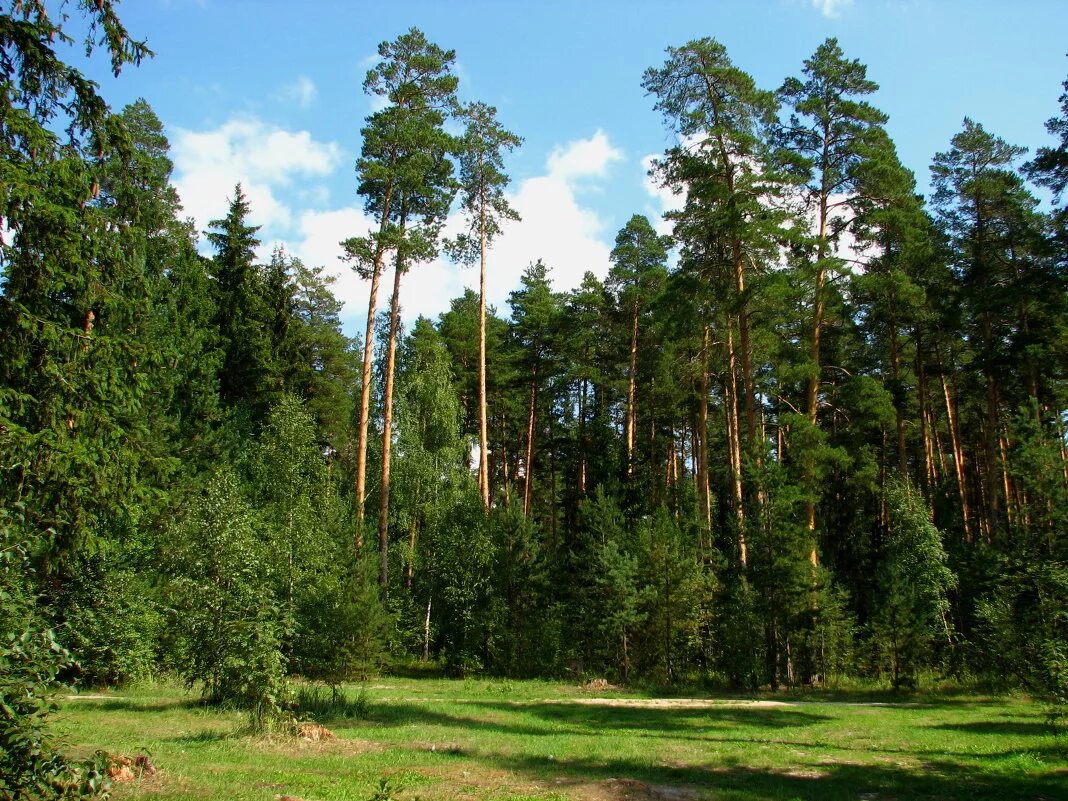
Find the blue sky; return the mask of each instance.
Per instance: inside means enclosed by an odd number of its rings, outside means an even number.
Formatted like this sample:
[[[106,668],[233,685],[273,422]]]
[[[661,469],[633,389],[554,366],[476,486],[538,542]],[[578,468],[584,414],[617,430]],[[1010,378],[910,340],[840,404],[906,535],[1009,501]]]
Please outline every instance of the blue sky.
[[[1061,83],[1068,72],[1068,2],[1049,0],[808,0],[598,1],[442,0],[435,2],[303,2],[275,0],[128,0],[118,8],[133,36],[146,39],[157,56],[114,80],[101,62],[88,67],[116,109],[140,96],[149,101],[166,125],[176,166],[175,178],[187,211],[201,227],[224,211],[235,180],[245,184],[266,246],[280,241],[307,262],[322,264],[339,277],[335,290],[346,303],[346,329],[356,331],[365,312],[366,289],[337,258],[337,242],[365,227],[353,172],[362,122],[371,107],[360,86],[378,44],[415,25],[443,47],[456,49],[462,95],[497,105],[502,123],[525,138],[524,147],[509,159],[513,199],[525,221],[507,230],[491,256],[490,300],[502,306],[527,262],[543,257],[561,289],[573,287],[588,268],[603,276],[614,234],[635,211],[657,216],[664,204],[645,178],[645,161],[671,143],[640,84],[644,69],[662,64],[665,48],[707,35],[720,39],[737,65],[751,73],[763,88],[776,89],[828,36],[836,36],[848,56],[862,60],[881,89],[872,101],[890,115],[889,129],[903,158],[925,190],[931,157],[947,145],[967,114],[1010,142],[1033,148],[1050,143],[1043,122],[1057,112]],[[417,268],[404,280],[405,316],[438,314],[478,275],[442,261]]]

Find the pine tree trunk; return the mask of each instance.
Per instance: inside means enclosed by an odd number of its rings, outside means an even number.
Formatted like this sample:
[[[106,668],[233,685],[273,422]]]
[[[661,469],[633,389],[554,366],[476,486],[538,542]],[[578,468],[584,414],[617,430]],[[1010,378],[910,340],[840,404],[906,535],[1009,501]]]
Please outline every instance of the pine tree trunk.
[[[485,195],[484,189],[480,196],[480,255],[481,259],[480,276],[479,321],[479,404],[480,436],[479,487],[484,509],[488,512],[490,507],[490,485],[488,463],[487,381],[486,376],[486,291],[487,241]]]
[[[676,459],[676,443],[674,426],[672,425],[669,438],[665,460],[664,482],[665,486],[668,490],[673,489],[675,476],[674,471]]]
[[[1005,512],[1009,527],[1014,528],[1017,521],[1017,512],[1014,501],[1013,483],[1008,473],[1008,453],[1010,446],[1006,435],[1002,433],[998,435],[999,457],[999,465],[1002,478],[1002,486],[1005,503]]]
[[[745,294],[745,274],[741,251],[741,242],[736,240],[733,246],[734,250],[736,291],[740,301],[738,316],[738,326],[741,351],[741,366],[743,382],[746,420],[747,446],[751,451],[755,460],[759,461],[761,457],[757,433],[755,386],[752,363],[752,354],[748,322],[748,301],[744,300]]]
[[[904,411],[902,407],[901,392],[901,368],[900,345],[896,325],[892,325],[891,334],[891,355],[892,375],[895,385],[898,390],[898,396],[895,400],[895,416],[898,463],[898,468],[902,477],[907,476],[907,456]]]
[[[399,257],[396,261],[393,293],[391,301],[390,323],[385,382],[383,417],[382,461],[380,488],[380,510],[378,526],[379,554],[380,558],[379,573],[379,582],[383,598],[388,598],[388,542],[392,432],[392,406],[396,353],[400,308],[399,296],[403,265]]]
[[[748,301],[745,294],[746,286],[744,258],[741,238],[737,235],[731,239],[731,253],[735,282],[735,289],[738,302],[738,322],[741,351],[741,361],[747,428],[747,445],[752,451],[755,459],[761,459],[760,449],[757,445],[757,433],[755,388],[752,364],[752,355],[748,324]],[[724,165],[724,178],[730,199],[729,203],[733,205],[735,189],[734,166],[721,133],[717,138],[718,146]],[[711,86],[707,87],[711,93]]]
[[[809,379],[806,389],[806,411],[810,424],[814,427],[818,427],[818,397],[821,373],[820,352],[825,300],[824,291],[826,276],[824,261],[826,253],[827,203],[827,192],[820,192],[819,224],[814,297],[810,347],[809,357],[812,364],[813,375]],[[818,566],[818,553],[816,545],[816,504],[814,498],[806,502],[806,526],[812,545],[809,557],[812,566]],[[814,486],[815,479],[810,470],[806,470],[805,483],[810,494],[815,495],[816,490]]]
[[[692,425],[689,432],[690,436],[690,460],[691,476],[694,486],[695,495],[700,498],[700,459],[699,455],[700,451],[699,428],[699,413],[694,409],[691,413]]]
[[[409,533],[408,552],[405,566],[404,583],[406,591],[411,592],[414,572],[414,558],[417,542],[418,516],[413,512]]]
[[[409,531],[408,550],[405,566],[404,577],[404,583],[405,589],[410,595],[412,588],[414,573],[414,562],[418,537],[419,514],[415,508],[411,513],[411,522]],[[417,479],[415,497],[421,499],[421,490],[420,483]]]
[[[632,318],[629,365],[626,427],[627,455],[627,477],[633,476],[634,470],[634,454],[636,446],[636,374],[638,339],[638,303],[636,297],[632,302]]]
[[[430,625],[432,602],[432,597],[428,597],[423,629],[423,648],[421,658],[421,662],[427,662],[429,658]]]
[[[709,380],[708,367],[710,343],[710,325],[704,327],[700,369],[700,383],[699,416],[697,436],[697,474],[699,498],[703,525],[711,541],[711,502],[710,483],[708,471],[708,426]]]
[[[986,377],[986,419],[983,427],[984,439],[984,446],[983,450],[985,461],[983,476],[986,499],[983,510],[989,537],[1000,527],[1002,510],[1001,505],[1001,494],[997,479],[999,459],[998,433],[1000,429],[998,391],[996,381],[993,376],[988,373]]]
[[[527,444],[524,477],[524,515],[529,518],[532,500],[533,474],[533,465],[535,453],[536,414],[537,396],[537,370],[535,366],[532,375],[527,433]]]
[[[579,467],[578,486],[580,494],[586,495],[587,450],[586,417],[588,387],[587,380],[583,378],[580,385],[579,406]]]
[[[502,415],[501,420],[501,454],[500,459],[502,472],[503,492],[504,502],[506,506],[510,503],[511,493],[511,483],[509,465],[509,458],[507,442],[507,420],[506,416]]]
[[[1068,446],[1065,445],[1068,440],[1068,429],[1064,422],[1064,417],[1061,411],[1057,408],[1056,415],[1059,447],[1062,463],[1062,470],[1064,477],[1065,486],[1068,487]]]
[[[732,494],[739,550],[739,560],[743,570],[748,566],[743,480],[742,475],[739,411],[737,393],[737,371],[732,321],[727,317],[727,340],[728,372],[725,383],[726,407],[725,411],[728,439]]]
[[[377,242],[372,271],[361,376],[362,380],[358,432],[356,485],[356,520],[355,547],[357,552],[362,551],[365,513],[366,479],[366,463],[368,439],[370,397],[373,360],[374,325],[377,306],[377,296],[385,254],[385,248]],[[392,205],[393,183],[391,178],[385,190],[382,214],[379,223],[379,235],[384,232],[388,223]],[[391,168],[395,161],[395,156],[391,156],[390,164]]]
[[[548,452],[549,459],[550,493],[550,529],[552,550],[556,551],[559,546],[558,531],[558,498],[556,472],[557,463],[556,450],[551,444],[555,442],[554,417],[550,412],[546,420],[548,429],[547,433],[550,446]]]
[[[932,437],[933,420],[930,408],[930,403],[925,369],[922,354],[922,344],[919,331],[915,331],[916,348],[915,367],[917,378],[917,387],[920,412],[920,431],[924,457],[924,474],[926,487],[929,498],[938,482]]]
[[[961,444],[955,408],[947,379],[944,373],[941,378],[947,415],[947,426],[951,441],[955,473],[961,505],[963,528],[966,542],[973,542],[972,517],[968,499],[965,476],[963,451]]]
[[[371,381],[373,360],[374,321],[376,312],[377,296],[381,274],[381,261],[376,259],[371,279],[368,311],[361,376],[362,380],[358,434],[356,486],[356,519],[355,548],[358,554],[362,549],[363,541],[363,526],[365,514],[365,487]]]

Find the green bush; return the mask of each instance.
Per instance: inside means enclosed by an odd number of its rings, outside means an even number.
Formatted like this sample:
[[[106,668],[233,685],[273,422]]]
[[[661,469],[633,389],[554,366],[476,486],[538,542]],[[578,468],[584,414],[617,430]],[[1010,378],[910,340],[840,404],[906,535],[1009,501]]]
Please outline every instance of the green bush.
[[[78,659],[71,676],[82,686],[111,686],[148,678],[154,671],[157,645],[162,619],[150,587],[143,576],[99,555],[90,557],[78,556],[72,579],[65,589],[61,614],[65,622],[59,635],[63,643]]]
[[[32,580],[33,572],[28,543],[20,539],[10,520],[0,518],[0,801],[44,801],[101,797],[106,795],[109,785],[100,762],[87,762],[79,765],[69,762],[50,740],[46,731],[47,717],[54,708],[49,698],[59,685],[57,678],[60,671],[70,666],[71,658],[39,616]]]
[[[170,611],[177,671],[191,685],[200,682],[205,698],[211,702],[232,704],[252,710],[256,727],[281,707],[286,663],[281,651],[281,614],[273,594],[272,563],[267,549],[255,530],[255,518],[233,473],[224,470],[209,483],[205,495],[197,501],[188,517],[175,526],[176,547],[171,560]]]
[[[896,481],[887,485],[886,496],[890,525],[878,571],[880,598],[871,626],[872,637],[884,669],[888,671],[894,689],[915,686],[917,670],[928,665],[935,641],[951,639],[947,615],[949,609],[948,592],[957,582],[947,565],[948,560],[940,532],[931,522],[927,507],[918,492],[906,482]]]

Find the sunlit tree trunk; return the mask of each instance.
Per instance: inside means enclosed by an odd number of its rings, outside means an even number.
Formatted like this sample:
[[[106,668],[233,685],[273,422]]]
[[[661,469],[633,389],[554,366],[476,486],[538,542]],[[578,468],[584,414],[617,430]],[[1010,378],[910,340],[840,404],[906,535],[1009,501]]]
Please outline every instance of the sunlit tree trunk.
[[[634,466],[636,443],[636,379],[638,340],[638,302],[636,297],[632,302],[631,315],[631,339],[630,343],[626,427],[627,455],[627,475],[632,476],[634,472]]]
[[[934,424],[933,417],[931,413],[926,374],[922,353],[922,344],[917,331],[915,366],[917,381],[918,400],[920,409],[920,433],[923,450],[924,462],[924,474],[925,484],[929,497],[938,482],[934,452],[934,447],[932,431]]]
[[[728,317],[726,326],[727,334],[728,375],[725,384],[726,406],[725,412],[728,437],[732,495],[739,550],[739,560],[744,570],[748,564],[748,556],[741,453],[739,408],[737,394],[737,370],[732,321]]]
[[[905,423],[903,404],[899,397],[895,405],[895,418],[898,464],[899,472],[903,477],[907,475],[907,457]],[[892,325],[890,339],[892,376],[896,386],[900,388],[901,384],[901,360],[899,339],[896,325]]]
[[[708,472],[708,422],[709,382],[708,367],[710,343],[710,326],[706,324],[704,328],[700,368],[700,395],[698,411],[698,426],[696,432],[696,453],[697,461],[696,474],[698,485],[698,493],[703,525],[710,541],[711,538],[711,501],[710,482]]]
[[[586,495],[587,468],[587,459],[586,455],[588,446],[586,428],[586,418],[588,386],[587,380],[583,378],[580,385],[579,402],[579,466],[578,485],[580,494]]]
[[[372,269],[361,375],[361,389],[357,452],[356,489],[356,523],[355,544],[357,552],[362,549],[364,528],[366,485],[366,463],[368,439],[371,384],[373,361],[374,324],[377,307],[377,297],[386,249],[377,244]],[[391,212],[393,188],[393,180],[391,177],[385,190],[382,214],[379,225],[379,236],[385,231]],[[390,165],[392,167],[396,157],[391,156]]]
[[[963,449],[961,445],[955,406],[946,376],[943,374],[941,379],[943,388],[947,418],[947,426],[950,437],[953,456],[955,475],[961,504],[963,528],[966,542],[973,541],[972,517],[967,494]]]
[[[390,322],[387,355],[383,416],[382,460],[380,488],[380,509],[378,525],[379,557],[379,581],[383,597],[388,597],[388,543],[392,430],[392,406],[397,340],[399,324],[400,305],[399,296],[403,267],[402,260],[398,257],[395,266],[394,286],[391,302]]]
[[[488,466],[487,382],[486,375],[486,286],[487,240],[485,195],[484,189],[480,196],[480,271],[479,328],[479,424],[480,436],[479,487],[484,509],[488,511],[490,506],[490,480]]]
[[[533,478],[533,468],[535,453],[536,416],[537,396],[537,370],[535,366],[532,374],[528,420],[526,457],[524,467],[524,515],[529,516],[532,502]]]

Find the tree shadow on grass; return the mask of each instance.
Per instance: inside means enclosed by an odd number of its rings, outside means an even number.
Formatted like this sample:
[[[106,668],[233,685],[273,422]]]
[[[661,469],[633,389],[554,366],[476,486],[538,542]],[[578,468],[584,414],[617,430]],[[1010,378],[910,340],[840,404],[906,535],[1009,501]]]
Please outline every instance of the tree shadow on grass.
[[[622,729],[672,732],[745,727],[777,730],[810,726],[832,720],[831,716],[792,707],[712,706],[695,708],[679,707],[644,707],[573,703],[535,703],[517,706],[492,702],[475,702],[474,706],[502,711],[523,712],[553,724],[566,723],[574,729],[618,730]]]
[[[607,732],[624,730],[635,736],[669,739],[685,739],[697,732],[716,731],[733,731],[741,727],[773,731],[807,726],[833,719],[827,716],[805,711],[761,708],[646,708],[601,706],[561,703],[514,704],[478,701],[461,704],[474,710],[474,714],[466,715],[447,712],[420,703],[403,703],[373,704],[370,715],[365,719],[323,717],[320,721],[338,729],[363,727],[369,724],[385,727],[413,726],[452,729],[462,733],[478,730],[522,737],[554,736],[601,737]]]
[[[536,780],[549,783],[598,781],[602,782],[637,781],[661,787],[690,788],[700,797],[718,798],[727,793],[732,800],[788,801],[795,799],[830,801],[865,799],[928,799],[942,801],[1056,801],[1065,797],[1066,780],[1064,775],[990,775],[972,766],[944,761],[928,761],[915,768],[895,767],[882,764],[811,764],[780,771],[754,768],[725,762],[720,766],[676,766],[641,764],[630,760],[577,758],[551,761],[533,756],[483,755],[483,759],[495,768],[522,773]]]
[[[973,734],[1028,736],[1044,737],[1057,734],[1058,730],[1048,722],[1035,720],[1031,721],[1009,720],[1011,721],[978,721],[962,723],[941,723],[930,728]],[[1068,738],[1064,739],[1065,746],[1068,751]]]
[[[372,704],[370,713],[366,719],[325,717],[319,721],[338,729],[363,727],[369,724],[385,727],[398,727],[414,725],[425,727],[438,727],[472,731],[476,729],[522,736],[558,735],[563,733],[577,735],[587,733],[578,729],[563,731],[550,725],[529,725],[493,717],[468,716],[445,713],[417,703],[401,703],[391,702],[387,704]],[[514,714],[521,707],[505,707]]]
[[[239,734],[232,731],[222,731],[209,729],[198,732],[178,736],[168,739],[169,742],[188,744],[202,744],[219,742],[235,738]]]
[[[114,699],[85,701],[86,705],[91,702],[93,711],[106,711],[148,713],[162,713],[183,710],[211,708],[198,698],[176,699],[163,701],[120,698],[112,698]]]
[[[837,753],[846,761],[859,761],[872,754],[887,758],[1010,760],[1018,755],[1018,750],[948,751],[943,748],[927,749],[920,746],[839,742],[829,741],[817,730],[810,739],[792,733],[836,718],[793,707],[785,708],[736,707],[680,708],[616,707],[569,703],[508,704],[503,702],[473,701],[461,704],[476,711],[473,715],[455,714],[418,703],[394,703],[374,705],[368,721],[340,720],[329,724],[338,729],[371,724],[384,727],[412,726],[422,730],[437,729],[428,736],[461,740],[476,731],[522,737],[553,737],[600,738],[623,731],[628,738],[757,747],[769,745],[798,749],[815,749]],[[1040,756],[1063,758],[1064,750],[1044,742],[1037,742],[1026,750]],[[971,724],[940,726],[970,731]]]

